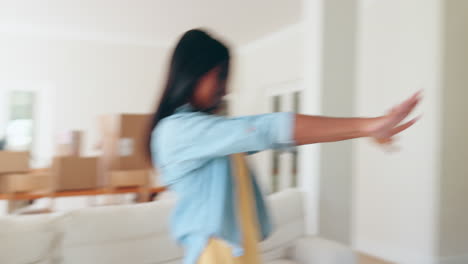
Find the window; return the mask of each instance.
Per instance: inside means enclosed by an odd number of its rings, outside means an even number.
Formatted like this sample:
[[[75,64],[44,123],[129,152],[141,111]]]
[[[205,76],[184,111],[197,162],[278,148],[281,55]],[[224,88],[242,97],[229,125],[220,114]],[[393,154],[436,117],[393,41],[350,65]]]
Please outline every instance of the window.
[[[299,166],[298,151],[296,146],[292,151],[293,158],[292,165],[293,165],[292,170],[292,187],[297,187],[298,185],[298,168]],[[300,106],[301,91],[297,91],[293,93],[293,110],[295,113],[299,113],[301,105]]]
[[[272,156],[272,169],[271,173],[272,177],[271,184],[272,184],[271,189],[274,193],[275,192],[279,190],[280,164],[280,151],[278,150],[274,150]],[[280,112],[281,110],[281,97],[278,95],[272,97],[273,103],[273,112]]]
[[[4,131],[2,131],[4,136],[1,140],[0,145],[3,149],[22,151],[30,151],[33,145],[34,113],[35,93],[31,91],[24,91],[22,90],[18,91],[12,90],[7,95],[7,101],[6,108],[7,117],[4,124],[1,126]]]
[[[295,147],[287,151],[273,150],[271,157],[271,191],[276,192],[289,187],[297,187],[298,179],[298,152],[296,147]],[[286,111],[290,111],[298,113],[300,109],[300,105],[301,91],[296,91],[285,91],[270,97],[272,109],[273,112]]]

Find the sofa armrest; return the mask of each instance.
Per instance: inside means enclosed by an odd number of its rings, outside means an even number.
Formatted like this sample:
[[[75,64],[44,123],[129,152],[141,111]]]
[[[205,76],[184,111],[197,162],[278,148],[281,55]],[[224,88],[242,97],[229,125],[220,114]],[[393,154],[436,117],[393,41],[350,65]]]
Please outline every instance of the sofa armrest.
[[[304,237],[296,241],[294,245],[291,249],[290,256],[293,260],[300,264],[357,264],[357,256],[351,248],[347,247],[336,242],[331,241],[327,240],[317,237],[310,236],[308,237]]]

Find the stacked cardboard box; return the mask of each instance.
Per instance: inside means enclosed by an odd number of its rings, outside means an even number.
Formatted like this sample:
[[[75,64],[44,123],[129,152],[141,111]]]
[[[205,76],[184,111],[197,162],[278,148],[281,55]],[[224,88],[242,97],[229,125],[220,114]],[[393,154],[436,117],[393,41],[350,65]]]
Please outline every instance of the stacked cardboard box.
[[[34,192],[32,191],[46,190],[50,188],[50,182],[51,178],[49,173],[44,172],[38,173],[31,173],[29,165],[29,152],[0,151],[0,193]]]
[[[27,172],[29,169],[29,152],[2,151],[0,151],[0,174],[14,173],[23,172]]]
[[[56,191],[61,191],[87,189],[94,189],[100,187],[99,183],[98,164],[98,158],[94,157],[81,157],[81,147],[83,135],[81,131],[72,131],[74,130],[58,133],[56,141],[56,156],[53,160],[51,171],[53,179],[53,189]]]
[[[81,144],[83,135],[81,131],[73,130],[71,131],[66,131],[58,134],[56,138],[56,155],[59,156],[80,156],[81,154]]]
[[[123,187],[140,186],[147,186],[150,182],[151,173],[150,170],[120,170],[118,171],[111,171],[110,176],[110,187],[115,188]]]
[[[100,121],[102,138],[102,153],[101,166],[102,180],[104,185],[113,187],[140,186],[149,184],[152,167],[146,152],[146,140],[147,132],[151,115],[145,114],[122,114],[118,115],[110,115],[101,117]]]
[[[26,192],[45,191],[49,191],[51,187],[51,174],[44,172],[42,173],[35,173],[13,174],[9,174],[0,176],[0,193],[17,193]]]
[[[65,156],[61,157],[55,157],[52,165],[51,172],[53,176],[53,189],[56,191],[74,190],[85,189],[92,189],[100,187],[99,185],[98,168],[98,158],[94,157],[86,157]]]

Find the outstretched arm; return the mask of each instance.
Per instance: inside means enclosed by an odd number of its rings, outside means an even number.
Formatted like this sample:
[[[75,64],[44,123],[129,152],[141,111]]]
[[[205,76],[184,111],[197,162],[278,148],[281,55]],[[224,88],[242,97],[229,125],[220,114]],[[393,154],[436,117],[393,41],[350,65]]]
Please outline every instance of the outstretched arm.
[[[401,122],[411,113],[421,100],[421,93],[419,92],[392,109],[388,114],[380,117],[372,118],[336,118],[316,116],[312,116],[297,114],[295,120],[294,135],[294,139],[297,145],[311,144],[325,142],[332,142],[363,137],[370,137],[382,144],[391,143],[393,136],[403,131],[413,125],[418,120],[416,118],[404,123]]]

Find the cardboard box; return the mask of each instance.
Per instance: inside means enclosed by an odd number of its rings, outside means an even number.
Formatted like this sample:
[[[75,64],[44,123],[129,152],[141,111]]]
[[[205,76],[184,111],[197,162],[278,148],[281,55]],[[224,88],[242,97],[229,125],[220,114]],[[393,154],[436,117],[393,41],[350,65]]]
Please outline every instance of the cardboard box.
[[[119,115],[109,115],[100,117],[100,127],[102,139],[101,144],[102,149],[101,168],[101,175],[103,175],[101,182],[104,185],[108,185],[110,180],[110,171],[131,170],[140,170],[151,169],[152,167],[149,157],[147,156],[146,141],[149,125],[152,115],[146,114],[121,114]]]
[[[26,172],[29,170],[29,152],[2,151],[0,151],[0,174]]]
[[[56,156],[80,156],[81,154],[81,148],[83,133],[80,131],[74,130],[76,131],[68,131],[57,134],[56,141]]]
[[[50,173],[28,173],[26,174],[14,174],[0,175],[0,193],[10,193],[29,192],[40,191],[51,190],[52,184],[51,177]]]
[[[149,185],[151,181],[151,170],[122,170],[120,171],[111,171],[110,176],[110,182],[109,186],[115,188],[122,187],[145,186]]]
[[[92,189],[100,187],[98,173],[98,158],[94,157],[75,157],[72,156],[68,157],[55,157],[51,169],[53,180],[54,190],[59,191],[69,190]]]

